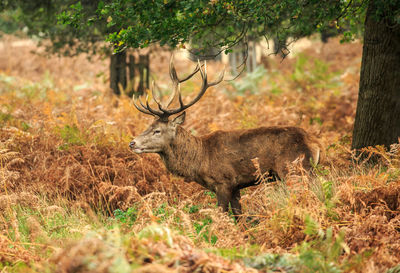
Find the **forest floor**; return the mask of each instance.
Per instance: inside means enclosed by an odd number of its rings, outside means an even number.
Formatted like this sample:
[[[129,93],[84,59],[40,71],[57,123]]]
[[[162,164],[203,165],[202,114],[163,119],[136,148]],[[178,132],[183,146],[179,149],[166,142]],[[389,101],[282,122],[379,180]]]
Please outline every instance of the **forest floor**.
[[[271,56],[263,58],[263,63],[256,71],[210,89],[202,99],[187,112],[185,127],[197,136],[221,129],[251,128],[264,125],[293,125],[302,127],[319,138],[327,154],[312,176],[291,174],[285,182],[265,183],[242,190],[242,211],[253,220],[235,222],[234,218],[218,209],[215,195],[195,183],[188,183],[168,173],[156,154],[136,155],[128,147],[130,140],[150,125],[151,119],[136,110],[127,96],[114,97],[108,87],[108,60],[100,58],[46,56],[35,44],[10,36],[2,36],[0,53],[0,272],[380,272],[400,270],[400,144],[395,144],[389,152],[380,147],[370,147],[363,152],[368,155],[380,154],[379,164],[372,166],[356,158],[350,147],[357,97],[362,48],[359,42],[340,44],[338,39],[332,39],[326,44],[311,39],[312,45],[284,60]],[[169,52],[163,51],[151,54],[151,74],[160,89],[166,91],[171,87],[168,72]],[[185,100],[194,96],[200,85],[200,78],[194,78],[181,86]],[[178,58],[175,63],[179,76],[187,73],[194,65]],[[216,78],[223,64],[210,62],[208,66],[209,78]]]

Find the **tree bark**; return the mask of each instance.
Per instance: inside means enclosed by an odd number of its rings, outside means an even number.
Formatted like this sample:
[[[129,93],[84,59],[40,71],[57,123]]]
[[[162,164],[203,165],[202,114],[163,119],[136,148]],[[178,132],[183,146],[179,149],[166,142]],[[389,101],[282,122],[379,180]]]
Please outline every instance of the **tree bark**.
[[[359,92],[353,135],[352,149],[358,149],[369,146],[380,145],[384,145],[388,148],[390,144],[397,143],[400,136],[400,28],[399,24],[392,25],[390,18],[379,19],[375,16],[376,12],[376,5],[375,1],[371,0],[369,4],[365,21],[365,27],[363,51],[361,68]]]
[[[136,56],[130,55],[129,56],[128,71],[129,78],[128,78],[130,83],[129,85],[129,89],[127,95],[130,97],[132,97],[135,92],[135,74],[137,74],[136,70],[135,57]]]
[[[125,89],[127,84],[126,65],[127,67],[126,58],[126,51],[122,51],[115,54],[111,55],[110,66],[110,87],[116,95],[120,95],[122,90],[120,90],[120,86],[121,86]]]
[[[138,63],[139,71],[139,78],[140,76],[138,88],[136,92],[139,94],[137,95],[141,95],[145,93],[146,88],[149,88],[150,84],[149,86],[149,56],[148,54],[146,55],[140,55],[139,58],[139,65]]]

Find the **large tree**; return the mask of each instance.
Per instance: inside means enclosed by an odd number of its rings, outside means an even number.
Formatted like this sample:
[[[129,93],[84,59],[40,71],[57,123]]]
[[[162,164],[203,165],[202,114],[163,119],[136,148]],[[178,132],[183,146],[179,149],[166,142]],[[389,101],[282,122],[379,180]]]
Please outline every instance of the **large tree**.
[[[249,36],[256,37],[300,37],[335,26],[339,28],[343,25],[352,27],[361,20],[365,21],[364,43],[358,104],[353,136],[353,148],[360,148],[373,145],[389,145],[397,142],[400,133],[400,0],[244,0],[122,0],[101,1],[98,7],[96,19],[101,20],[107,19],[109,25],[117,31],[111,31],[107,39],[118,50],[127,47],[140,48],[155,43],[175,47],[191,41],[201,42],[205,53],[210,47],[228,50],[240,42],[246,42]],[[74,24],[83,18],[84,12],[66,12],[60,17],[65,23]],[[351,32],[346,31],[344,37],[351,37]]]
[[[379,1],[371,1],[368,6],[365,22],[365,29],[359,92],[355,122],[354,126],[352,147],[356,149],[379,144],[388,147],[394,143],[398,143],[398,138],[400,138],[400,25],[399,2],[393,1],[387,1],[385,6]]]

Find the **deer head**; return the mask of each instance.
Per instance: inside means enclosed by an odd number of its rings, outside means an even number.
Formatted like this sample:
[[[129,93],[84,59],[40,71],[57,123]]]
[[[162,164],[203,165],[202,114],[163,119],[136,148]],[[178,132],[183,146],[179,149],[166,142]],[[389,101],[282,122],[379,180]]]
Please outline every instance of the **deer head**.
[[[142,133],[130,142],[129,146],[136,153],[162,153],[166,147],[170,145],[176,136],[177,128],[180,125],[185,121],[185,114],[184,110],[195,104],[205,93],[209,87],[219,84],[223,80],[224,70],[221,74],[218,80],[208,83],[207,76],[207,66],[205,61],[202,66],[199,61],[193,72],[183,79],[179,79],[177,75],[176,70],[173,64],[173,60],[171,57],[170,66],[170,76],[173,83],[173,91],[165,104],[162,104],[161,102],[156,96],[153,82],[151,89],[153,100],[157,104],[158,109],[151,108],[147,95],[145,104],[138,98],[134,98],[133,102],[135,107],[141,112],[155,117],[155,119],[151,125]],[[193,100],[186,104],[183,101],[180,91],[180,84],[188,80],[200,71],[202,81],[202,85],[198,94]],[[168,109],[176,96],[178,96],[179,104],[179,108]],[[180,114],[172,120],[168,120],[171,115]]]

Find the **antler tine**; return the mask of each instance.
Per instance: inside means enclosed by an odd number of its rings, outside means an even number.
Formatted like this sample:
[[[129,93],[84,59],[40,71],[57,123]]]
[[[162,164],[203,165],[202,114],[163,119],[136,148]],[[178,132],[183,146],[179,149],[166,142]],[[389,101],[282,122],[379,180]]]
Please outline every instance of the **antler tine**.
[[[202,86],[200,91],[197,95],[192,101],[185,105],[184,106],[182,102],[181,105],[179,112],[180,112],[186,109],[196,103],[204,94],[207,89],[210,85],[207,82],[207,68],[206,61],[204,61],[204,71],[202,70],[200,65],[200,61],[198,59],[198,65],[200,68],[200,72],[202,79]]]
[[[152,113],[145,109],[144,105],[142,103],[139,98],[135,99],[137,98],[133,98],[133,103],[136,109],[143,113],[151,115],[153,115]],[[136,102],[136,100],[138,100],[142,107],[138,106]]]
[[[155,92],[155,84],[154,79],[151,84],[151,90],[153,99],[157,104],[159,109],[162,110],[162,106],[161,102],[157,99]]]
[[[141,98],[133,98],[133,103],[136,109],[143,113],[151,115],[155,115],[160,117],[164,117],[166,115],[162,112],[158,111],[151,108],[149,104],[149,97],[147,93],[146,95],[146,105],[144,105],[140,99]],[[160,109],[160,105],[159,102],[155,99],[153,90],[152,92],[154,101],[158,104],[158,105]],[[140,106],[137,104],[137,100],[139,102]],[[154,85],[154,82],[153,83]]]
[[[201,69],[199,68],[203,66],[198,65],[200,64],[198,63],[195,68],[193,72],[184,78],[182,79],[178,79],[180,83],[184,82],[188,80],[194,76],[192,75],[194,75]]]
[[[213,81],[215,82],[208,83],[207,78],[207,71],[206,60],[204,63],[204,72],[202,69],[203,65],[200,65],[200,61],[198,59],[198,65],[202,79],[202,85],[200,91],[194,99],[190,102],[188,104],[184,104],[180,92],[178,92],[179,96],[179,99],[180,107],[176,109],[166,110],[162,109],[163,112],[167,115],[177,114],[178,113],[188,108],[197,102],[204,94],[208,88],[208,87],[216,85],[222,81],[224,76],[225,70],[223,70],[223,71],[218,79],[219,80]]]
[[[144,108],[150,112],[154,115],[156,115],[160,117],[161,117],[165,114],[162,112],[158,111],[151,108],[149,104],[148,95],[146,97],[146,106]],[[158,104],[158,106],[160,109],[161,111],[161,108],[160,103],[159,105],[157,101],[153,96],[153,100]]]
[[[207,69],[206,60],[202,66],[199,60],[194,71],[188,76],[181,80],[178,78],[176,70],[173,64],[173,57],[171,57],[170,66],[170,76],[174,86],[173,92],[166,103],[164,107],[160,101],[156,98],[154,85],[154,81],[152,82],[152,86],[151,90],[153,99],[158,105],[159,111],[151,108],[149,104],[148,93],[146,97],[146,105],[144,105],[140,99],[137,99],[141,105],[138,106],[135,98],[133,101],[136,108],[141,112],[155,116],[157,116],[161,119],[167,120],[170,115],[176,114],[183,111],[191,106],[197,102],[204,94],[209,87],[219,84],[223,80],[225,69],[222,72],[219,78],[215,82],[208,83],[207,76]],[[185,81],[189,79],[198,72],[199,70],[202,78],[202,85],[200,91],[194,99],[190,102],[188,104],[184,104],[180,90],[180,83]],[[178,108],[169,110],[167,109],[172,102],[176,95],[178,95],[179,103],[180,104]]]
[[[165,104],[164,108],[168,108],[173,101],[176,96],[180,91],[180,83],[184,82],[188,80],[194,76],[200,69],[201,66],[198,63],[192,73],[191,73],[183,79],[179,79],[173,62],[173,55],[171,55],[170,64],[170,70],[169,68],[170,77],[174,85],[174,89],[172,94],[170,96]],[[162,111],[166,110],[167,109],[162,109]]]
[[[168,108],[173,101],[179,91],[180,87],[180,82],[178,78],[176,70],[173,63],[173,56],[172,54],[170,61],[170,67],[169,71],[170,73],[170,77],[173,83],[173,91],[172,93],[165,104],[165,108]],[[166,109],[162,109],[163,112]]]
[[[215,81],[207,84],[208,86],[209,87],[214,86],[218,84],[223,80],[225,72],[225,67],[224,69],[221,73],[218,79]]]
[[[173,55],[171,55],[170,64],[170,77],[172,81],[178,80],[177,81],[180,83],[184,82],[188,80],[194,76],[200,69],[200,63],[198,63],[192,73],[191,73],[187,76],[182,79],[179,79],[177,75],[176,70],[173,63]]]
[[[189,103],[185,105],[183,110],[191,106],[197,102],[204,94],[209,87],[219,84],[223,79],[225,71],[225,68],[222,72],[220,76],[216,81],[209,83],[208,84],[207,77],[207,71],[206,60],[204,63],[204,72],[201,68],[200,71],[203,82],[202,80],[202,86],[200,91],[196,97]]]

